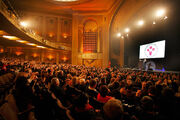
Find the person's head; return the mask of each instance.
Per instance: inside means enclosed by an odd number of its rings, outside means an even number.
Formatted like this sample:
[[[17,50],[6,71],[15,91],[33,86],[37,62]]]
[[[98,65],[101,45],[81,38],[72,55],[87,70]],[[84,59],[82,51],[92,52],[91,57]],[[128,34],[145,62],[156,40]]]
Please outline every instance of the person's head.
[[[101,77],[101,82],[102,84],[106,84],[106,78],[104,76],[102,79]]]
[[[140,97],[141,95],[141,90],[137,90],[136,95],[136,97]]]
[[[127,95],[127,91],[126,91],[125,87],[124,87],[120,89],[120,93],[123,95]]]
[[[75,106],[79,108],[85,107],[85,105],[89,103],[88,102],[89,99],[87,95],[82,93],[83,94],[81,94],[78,96],[77,97],[75,100]]]
[[[99,92],[102,97],[106,97],[106,96],[108,93],[108,89],[106,85],[101,85],[99,91]]]
[[[113,88],[116,89],[120,87],[120,86],[119,82],[114,82],[113,84]]]
[[[151,111],[153,108],[153,99],[152,98],[148,96],[144,96],[141,100],[141,105],[145,111]]]
[[[172,88],[166,87],[161,91],[162,96],[163,96],[168,99],[174,98],[174,94],[175,94]]]
[[[60,85],[59,79],[56,77],[55,77],[51,79],[51,85],[58,86]]]
[[[81,78],[79,81],[80,86],[81,85],[85,85],[85,79]]]
[[[77,76],[76,78],[75,75],[72,79],[72,86],[75,86],[78,82]]]
[[[96,88],[97,83],[95,79],[90,80],[90,83],[89,84],[90,88]]]
[[[129,78],[126,82],[128,86],[131,86],[132,84],[132,80],[129,80]]]
[[[106,117],[110,120],[121,120],[123,116],[123,111],[124,113],[122,102],[120,100],[116,99],[110,99],[109,101],[104,104],[103,109],[105,117]]]
[[[154,96],[156,94],[156,90],[155,86],[150,86],[148,89],[148,93],[150,96]]]

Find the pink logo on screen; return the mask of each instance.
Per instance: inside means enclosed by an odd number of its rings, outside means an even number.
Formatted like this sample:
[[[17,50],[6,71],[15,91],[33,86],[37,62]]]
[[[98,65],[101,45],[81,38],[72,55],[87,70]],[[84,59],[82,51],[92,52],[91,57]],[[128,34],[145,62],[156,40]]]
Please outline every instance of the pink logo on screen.
[[[158,50],[156,46],[157,45],[150,44],[152,45],[148,45],[145,50],[145,53],[147,57],[152,57],[156,55]]]

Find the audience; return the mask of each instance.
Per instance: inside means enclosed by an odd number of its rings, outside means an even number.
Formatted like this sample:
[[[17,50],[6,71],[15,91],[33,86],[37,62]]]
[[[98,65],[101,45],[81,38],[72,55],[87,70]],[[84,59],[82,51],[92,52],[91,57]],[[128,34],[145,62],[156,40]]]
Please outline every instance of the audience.
[[[179,73],[163,73],[144,71],[139,71],[128,69],[106,68],[106,69],[76,65],[64,64],[53,64],[28,61],[12,58],[2,58],[0,61],[0,72],[1,76],[4,74],[11,73],[17,75],[16,83],[14,89],[13,95],[15,98],[19,111],[24,111],[33,108],[34,113],[37,120],[47,119],[52,120],[65,120],[69,119],[76,120],[147,120],[180,120],[180,98]],[[1,88],[4,84],[0,84]]]

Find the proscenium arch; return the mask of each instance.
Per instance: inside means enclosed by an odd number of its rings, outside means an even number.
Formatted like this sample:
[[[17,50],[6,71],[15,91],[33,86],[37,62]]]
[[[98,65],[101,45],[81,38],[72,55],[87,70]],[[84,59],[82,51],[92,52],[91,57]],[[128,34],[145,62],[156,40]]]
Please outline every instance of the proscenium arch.
[[[120,40],[120,38],[116,38],[115,35],[117,32],[121,32],[119,30],[126,26],[139,12],[147,6],[153,1],[156,1],[154,0],[143,0],[135,1],[127,0],[123,0],[119,5],[115,11],[110,22],[110,26],[109,29],[110,33],[109,38],[109,59],[112,63],[112,61],[115,57],[116,61],[116,64],[122,66],[124,66],[124,40]],[[116,47],[112,47],[112,43],[113,43],[115,39],[120,41],[116,41],[119,45],[120,44],[120,48],[119,46],[118,49],[119,53],[116,54],[120,54],[120,56],[118,55],[113,54],[112,49],[112,48],[116,49],[114,48]],[[123,14],[124,16],[124,21],[123,18]],[[117,28],[118,28],[118,30],[114,29]],[[131,9],[128,8],[130,7]],[[121,42],[119,43],[117,42]],[[121,9],[122,8],[124,9]]]

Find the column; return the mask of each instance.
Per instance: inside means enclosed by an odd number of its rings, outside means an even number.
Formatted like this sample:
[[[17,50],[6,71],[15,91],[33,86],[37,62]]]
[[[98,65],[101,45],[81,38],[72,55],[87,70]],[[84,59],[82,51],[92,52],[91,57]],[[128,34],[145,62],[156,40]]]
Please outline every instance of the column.
[[[61,26],[61,22],[60,24],[61,20],[60,22],[60,17],[56,18],[59,19],[56,21],[58,21],[57,25],[58,23],[57,30],[57,42],[60,42],[60,36],[61,30],[60,32],[61,28],[60,30]]]
[[[102,47],[103,55],[103,66],[102,67],[104,68],[108,66],[109,58],[109,25],[108,27],[109,23],[107,22],[105,22],[102,29],[102,38],[103,40],[101,45],[104,47]]]
[[[44,62],[44,50],[41,50],[40,61],[43,62]]]
[[[60,58],[59,53],[57,50],[56,55],[56,64],[59,64],[59,56]]]
[[[78,61],[78,14],[73,14],[72,25],[72,63],[73,65],[77,65]]]
[[[46,36],[46,16],[43,16],[42,27],[42,37],[45,38]]]
[[[100,37],[101,39],[100,34],[100,29],[102,28],[99,28],[97,34],[97,39],[98,37],[97,42],[97,53],[100,53]]]
[[[28,57],[29,53],[27,51],[25,54],[25,60],[28,61],[29,59],[29,55]]]
[[[120,67],[123,67],[124,65],[124,38],[120,38]]]

